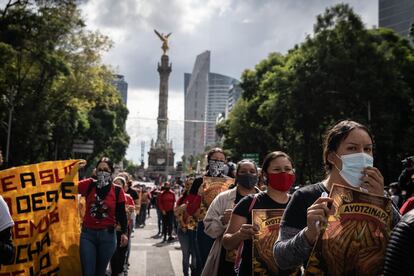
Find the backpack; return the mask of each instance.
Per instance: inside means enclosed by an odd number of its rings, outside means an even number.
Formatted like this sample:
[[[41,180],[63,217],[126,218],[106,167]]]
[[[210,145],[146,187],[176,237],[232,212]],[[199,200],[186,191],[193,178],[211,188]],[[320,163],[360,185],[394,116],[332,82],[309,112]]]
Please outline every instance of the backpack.
[[[85,197],[86,198],[87,198],[94,187],[96,188],[96,184],[92,182],[88,187]],[[117,206],[120,191],[121,187],[120,186],[114,185],[115,187],[116,204]]]
[[[114,185],[115,189],[116,204],[115,207],[116,207],[115,212],[115,217],[116,221],[120,221],[116,218],[117,213],[118,203],[119,194],[121,189],[121,187],[117,185]],[[94,187],[96,188],[96,183],[92,182],[88,187],[85,197],[86,200]]]

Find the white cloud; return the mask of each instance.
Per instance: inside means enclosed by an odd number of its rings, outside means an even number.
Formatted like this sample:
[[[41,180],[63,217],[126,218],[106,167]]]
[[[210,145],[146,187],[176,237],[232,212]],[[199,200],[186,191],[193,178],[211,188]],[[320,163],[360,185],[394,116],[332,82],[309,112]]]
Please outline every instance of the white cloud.
[[[210,1],[200,0],[196,1],[192,0],[181,0],[179,2],[181,7],[183,11],[183,15],[181,19],[181,29],[185,32],[191,33],[203,22],[209,20],[216,15],[221,16],[227,11],[230,6],[231,0],[208,0]]]

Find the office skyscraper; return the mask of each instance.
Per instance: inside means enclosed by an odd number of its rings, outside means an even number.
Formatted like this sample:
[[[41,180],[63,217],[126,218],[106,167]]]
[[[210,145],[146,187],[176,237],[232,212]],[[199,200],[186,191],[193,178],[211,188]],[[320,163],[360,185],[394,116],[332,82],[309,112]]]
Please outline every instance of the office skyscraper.
[[[216,127],[216,120],[221,113],[224,117],[228,104],[228,100],[229,90],[233,83],[237,83],[238,81],[232,78],[222,75],[214,73],[209,73],[209,87],[208,91],[207,112],[207,119],[208,123],[206,123],[206,138],[205,145],[213,145],[217,142]]]
[[[125,80],[123,75],[115,74],[117,75],[114,75],[113,85],[115,86],[121,95],[124,104],[127,105],[128,86],[128,84]]]
[[[235,83],[231,85],[228,92],[228,101],[226,110],[224,118],[225,117],[227,120],[228,116],[228,115],[234,107],[234,106],[238,100],[241,96],[242,92],[242,90],[239,83]]]
[[[383,27],[390,28],[394,30],[402,36],[407,37],[409,34],[410,28],[412,23],[414,23],[414,0],[379,0],[379,27]]]
[[[238,82],[236,79],[226,76],[210,72],[210,51],[206,51],[197,56],[192,74],[185,73],[184,78],[185,106],[184,141],[184,155],[189,156],[194,156],[198,154],[203,153],[206,146],[215,144],[217,139],[215,126],[216,124],[216,119],[219,114],[224,114],[227,108],[228,100],[228,93],[231,85]]]

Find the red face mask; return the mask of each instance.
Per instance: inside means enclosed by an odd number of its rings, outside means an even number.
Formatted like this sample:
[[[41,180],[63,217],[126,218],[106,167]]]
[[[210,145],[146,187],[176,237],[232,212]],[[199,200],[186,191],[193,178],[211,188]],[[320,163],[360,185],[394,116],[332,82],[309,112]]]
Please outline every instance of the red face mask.
[[[294,174],[290,174],[286,172],[281,172],[283,173],[276,173],[278,174],[272,173],[268,174],[268,185],[272,188],[279,191],[285,192],[289,190],[295,181],[295,179],[296,179]]]

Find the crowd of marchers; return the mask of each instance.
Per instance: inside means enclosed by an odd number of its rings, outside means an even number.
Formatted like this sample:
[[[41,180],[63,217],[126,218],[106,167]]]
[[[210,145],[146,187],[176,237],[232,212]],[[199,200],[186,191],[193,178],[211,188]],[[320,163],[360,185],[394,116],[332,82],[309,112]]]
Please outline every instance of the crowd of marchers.
[[[386,184],[380,170],[374,166],[374,142],[373,135],[367,127],[354,121],[343,120],[326,130],[322,152],[324,164],[325,177],[316,183],[308,185],[295,185],[295,169],[294,161],[287,153],[280,151],[270,151],[263,161],[260,167],[254,161],[246,159],[239,161],[233,170],[233,164],[227,161],[224,150],[217,148],[210,150],[206,156],[208,164],[204,175],[187,178],[181,195],[176,204],[178,225],[177,234],[181,245],[183,260],[183,275],[318,275],[310,267],[315,246],[329,222],[329,218],[336,213],[334,199],[329,196],[335,184],[352,189],[373,197],[388,198],[390,203],[389,220],[384,237],[386,243],[381,251],[378,247],[373,249],[380,252],[371,255],[367,254],[372,248],[360,242],[357,249],[369,256],[363,261],[370,270],[369,275],[409,275],[412,270],[410,263],[414,255],[410,248],[414,245],[414,213],[413,209],[414,165],[412,158],[407,158],[404,163],[404,168],[398,182]],[[261,235],[262,231],[253,220],[253,214],[258,210],[283,210],[283,215],[273,236],[275,240],[266,246],[270,249],[259,248],[271,253],[262,257],[268,265],[258,268],[253,246],[260,246],[254,238]],[[210,178],[234,178],[234,184],[216,196],[205,211],[205,191],[204,182]],[[330,267],[329,263],[325,264],[325,275],[360,275],[364,268],[357,268],[353,260],[340,260],[338,256],[337,263],[333,265],[354,267],[353,270],[342,270]],[[350,248],[345,246],[323,254],[342,255]],[[369,234],[375,236],[377,232],[373,231]],[[351,237],[350,245],[354,242]]]
[[[404,163],[405,167],[398,181],[387,185],[379,169],[375,167],[374,138],[368,127],[354,121],[341,121],[327,129],[322,147],[325,175],[319,182],[307,185],[296,185],[295,163],[288,153],[279,150],[269,151],[260,167],[252,160],[244,159],[235,164],[229,162],[223,150],[215,147],[206,154],[207,166],[204,173],[157,184],[151,188],[144,185],[134,186],[132,176],[125,172],[114,174],[113,162],[107,157],[100,158],[91,176],[79,181],[78,190],[84,212],[80,240],[80,256],[83,275],[119,275],[128,273],[131,239],[136,228],[144,228],[151,207],[156,210],[158,229],[157,236],[167,243],[178,239],[182,253],[182,267],[184,275],[314,275],[358,275],[366,271],[371,271],[366,275],[412,275],[410,262],[414,255],[411,249],[414,245],[414,186],[413,182],[414,166],[413,158],[407,158]],[[368,202],[389,202],[389,207],[382,209],[387,218],[382,217],[383,228],[372,228],[373,220],[361,215],[347,218],[338,216],[341,206],[335,195],[338,186],[348,192],[340,196],[345,203],[357,204],[352,195],[359,192],[359,197]],[[13,245],[11,233],[13,222],[4,199],[0,196],[0,264],[8,264],[13,256]],[[339,233],[345,233],[350,220],[355,220],[355,228],[364,225],[358,233],[329,240],[335,233],[333,221],[339,222]],[[207,187],[211,182],[223,184],[215,195]],[[360,258],[342,258],[355,248],[351,253]],[[262,223],[257,222],[258,214],[263,214]],[[280,219],[275,215],[276,210],[281,212]]]

